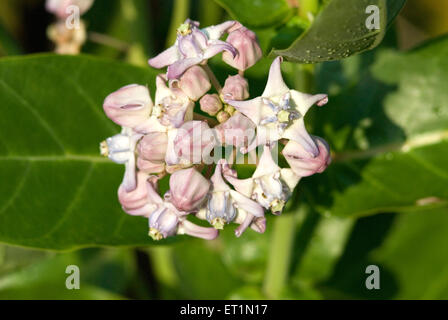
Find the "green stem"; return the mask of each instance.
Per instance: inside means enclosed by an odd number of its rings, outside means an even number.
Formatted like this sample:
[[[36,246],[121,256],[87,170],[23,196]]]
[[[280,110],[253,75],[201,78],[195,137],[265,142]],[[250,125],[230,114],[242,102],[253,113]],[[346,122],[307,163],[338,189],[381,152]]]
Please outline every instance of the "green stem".
[[[173,45],[176,40],[177,36],[177,30],[180,25],[188,18],[190,10],[190,0],[175,0],[173,4],[173,13],[168,34],[166,45],[168,47]]]
[[[269,257],[265,277],[263,289],[266,296],[271,299],[278,299],[280,296],[288,279],[290,267],[292,248],[296,226],[294,214],[286,214],[275,218],[269,253]]]
[[[219,95],[222,91],[222,87],[215,75],[211,69],[208,64],[206,64],[202,66],[203,68],[206,72],[210,80],[210,81],[215,88]]]

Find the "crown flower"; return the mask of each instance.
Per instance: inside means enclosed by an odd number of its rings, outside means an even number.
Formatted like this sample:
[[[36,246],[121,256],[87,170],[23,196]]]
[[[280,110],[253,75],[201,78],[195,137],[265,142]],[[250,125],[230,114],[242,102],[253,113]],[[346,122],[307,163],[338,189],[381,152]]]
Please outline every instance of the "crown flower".
[[[323,172],[331,162],[330,149],[324,139],[309,134],[305,127],[305,115],[312,105],[324,106],[329,100],[326,94],[311,95],[287,88],[281,73],[281,57],[276,58],[271,65],[265,89],[261,96],[250,99],[248,80],[242,74],[260,59],[262,54],[255,34],[234,20],[200,30],[198,22],[187,20],[179,27],[176,44],[148,61],[151,66],[157,68],[167,67],[167,73],[157,75],[155,79],[156,92],[153,100],[146,85],[133,84],[121,88],[106,97],[103,106],[105,114],[114,122],[122,127],[122,131],[100,143],[100,153],[113,161],[125,166],[123,181],[118,188],[118,199],[124,212],[133,216],[148,219],[148,235],[155,241],[178,235],[188,235],[209,240],[215,239],[222,228],[234,228],[235,235],[240,238],[248,229],[263,234],[266,229],[266,211],[276,215],[281,214],[301,178]],[[208,64],[208,59],[221,52],[223,61],[239,70],[238,75],[228,75],[222,87]],[[253,174],[243,180],[238,172],[240,160],[252,161]],[[211,226],[205,227],[194,224],[190,217],[198,218]],[[169,189],[162,193],[162,178],[169,178]],[[289,167],[280,167],[277,157],[283,157]],[[257,158],[256,149],[262,152]]]

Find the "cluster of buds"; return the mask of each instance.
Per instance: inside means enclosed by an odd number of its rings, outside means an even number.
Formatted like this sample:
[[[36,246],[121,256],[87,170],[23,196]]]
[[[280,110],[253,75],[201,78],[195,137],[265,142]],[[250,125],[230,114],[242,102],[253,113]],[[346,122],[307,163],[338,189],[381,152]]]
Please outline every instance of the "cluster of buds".
[[[239,224],[234,233],[239,237],[248,227],[262,234],[266,227],[265,210],[279,216],[301,178],[324,171],[331,161],[328,144],[321,138],[309,135],[305,128],[304,117],[311,105],[323,106],[329,101],[326,94],[309,95],[287,88],[281,73],[281,58],[276,58],[271,65],[265,90],[260,97],[249,100],[249,83],[244,77],[244,71],[254,65],[263,55],[254,33],[235,21],[228,21],[216,26],[199,29],[199,23],[188,20],[178,28],[178,36],[174,45],[148,61],[151,66],[157,68],[167,67],[167,72],[156,77],[156,90],[154,103],[146,86],[134,84],[126,86],[111,94],[105,99],[103,107],[107,116],[122,128],[122,132],[101,143],[101,153],[116,162],[125,165],[124,179],[118,190],[118,198],[126,214],[147,217],[149,224],[149,234],[155,241],[177,234],[186,234],[205,239],[215,239],[218,235],[218,231],[230,223]],[[238,70],[238,74],[229,76],[222,87],[207,63],[208,59],[220,53],[224,62]],[[237,171],[238,159],[254,159],[256,169],[251,178],[239,179]],[[159,181],[169,176],[169,189],[162,197],[159,193]],[[276,161],[280,144],[284,145],[281,153],[290,168],[281,168]],[[209,227],[199,226],[188,220],[189,215],[210,223]],[[197,101],[201,110],[211,117],[194,113]]]
[[[46,0],[46,7],[47,11],[55,15],[57,21],[49,26],[47,32],[48,38],[54,42],[55,46],[55,52],[59,54],[79,54],[83,45],[86,40],[86,25],[80,18],[80,16],[90,9],[93,4],[94,0]]]

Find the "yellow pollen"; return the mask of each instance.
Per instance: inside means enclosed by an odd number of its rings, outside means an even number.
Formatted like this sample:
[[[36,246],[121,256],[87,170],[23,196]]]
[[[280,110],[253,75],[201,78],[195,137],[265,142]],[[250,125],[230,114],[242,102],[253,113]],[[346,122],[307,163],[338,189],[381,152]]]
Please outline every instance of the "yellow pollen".
[[[221,230],[223,229],[226,222],[225,219],[221,218],[215,218],[211,221],[211,225],[216,229]]]
[[[154,228],[150,228],[149,231],[149,235],[154,241],[158,241],[163,239],[163,235],[159,232],[160,231]]]
[[[105,157],[108,157],[109,155],[109,151],[108,146],[106,141],[102,141],[100,144],[100,154]]]
[[[180,35],[184,36],[190,34],[192,32],[190,24],[186,23],[185,24],[181,24],[177,30],[177,33]]]
[[[283,209],[285,205],[285,201],[278,199],[276,199],[272,201],[270,205],[271,209],[271,210],[273,213],[277,212],[281,212]]]
[[[279,122],[289,122],[289,120],[290,112],[289,112],[285,110],[281,110],[278,114],[277,117]]]

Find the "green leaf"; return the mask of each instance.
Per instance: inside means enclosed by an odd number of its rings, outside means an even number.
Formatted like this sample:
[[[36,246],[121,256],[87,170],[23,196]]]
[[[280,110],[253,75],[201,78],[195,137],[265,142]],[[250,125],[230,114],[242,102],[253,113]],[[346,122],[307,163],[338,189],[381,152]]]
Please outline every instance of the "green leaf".
[[[319,194],[319,204],[322,210],[334,215],[345,216],[358,216],[387,211],[397,212],[418,210],[430,207],[448,207],[448,152],[448,93],[444,85],[444,80],[448,75],[448,64],[445,57],[448,53],[448,38],[443,38],[410,53],[399,53],[387,51],[379,51],[375,62],[372,67],[365,66],[373,56],[357,56],[354,62],[367,71],[337,95],[330,98],[330,104],[326,107],[316,111],[316,131],[328,138],[335,152],[334,161],[325,174],[304,179],[303,185]],[[333,133],[349,131],[341,138]]]
[[[357,222],[351,234],[346,248],[331,277],[319,286],[326,298],[387,299],[446,299],[448,295],[448,274],[446,249],[448,245],[447,236],[448,217],[446,210],[435,209],[407,214],[393,214],[389,213],[361,218]],[[370,265],[378,265],[380,273],[380,290],[368,290],[364,284],[368,275],[365,268]]]
[[[119,132],[119,127],[113,124],[102,112],[102,102],[109,93],[125,85],[132,83],[147,84],[153,87],[155,72],[148,68],[140,68],[120,63],[84,56],[73,57],[65,56],[42,55],[14,58],[7,58],[0,60],[0,160],[0,179],[3,183],[0,187],[0,242],[44,249],[74,249],[79,247],[105,245],[112,246],[146,245],[153,243],[147,235],[147,219],[127,216],[121,209],[117,199],[117,189],[121,181],[124,168],[98,156],[98,143],[106,138]]]
[[[393,20],[403,6],[406,0],[331,0],[316,18],[311,27],[294,42],[289,48],[282,50],[273,50],[270,55],[282,56],[289,61],[303,63],[314,63],[335,60],[339,60],[361,52],[375,48],[382,40],[386,32],[387,27]],[[376,5],[380,10],[380,29],[369,30],[366,26],[366,20],[372,13],[366,13],[366,8],[370,5]]]
[[[236,1],[232,0],[214,0],[227,10],[232,17],[248,27],[267,27],[280,24],[287,21],[291,16],[293,12],[285,0],[240,0]]]

